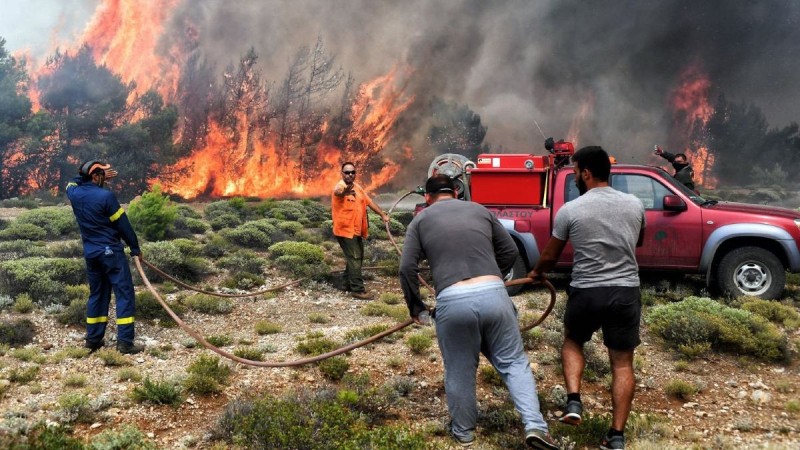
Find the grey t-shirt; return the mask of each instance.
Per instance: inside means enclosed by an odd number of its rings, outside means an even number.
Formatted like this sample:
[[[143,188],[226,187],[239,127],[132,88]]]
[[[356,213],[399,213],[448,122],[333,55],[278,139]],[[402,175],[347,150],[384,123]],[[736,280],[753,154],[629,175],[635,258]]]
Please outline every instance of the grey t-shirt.
[[[577,199],[567,203],[557,212],[553,228],[552,236],[563,241],[569,240],[574,248],[574,256],[571,286],[579,288],[610,286],[639,286],[638,266],[635,257],[636,245],[640,231],[645,225],[644,206],[638,198],[630,194],[620,192],[610,187],[601,187],[591,189]]]
[[[440,199],[417,215],[408,226],[405,238],[400,265],[400,281],[411,315],[415,316],[426,308],[419,294],[418,264],[421,259],[428,259],[435,288],[438,292],[460,281],[480,276],[491,275],[499,276],[511,269],[518,254],[514,241],[495,216],[480,204],[452,199]]]

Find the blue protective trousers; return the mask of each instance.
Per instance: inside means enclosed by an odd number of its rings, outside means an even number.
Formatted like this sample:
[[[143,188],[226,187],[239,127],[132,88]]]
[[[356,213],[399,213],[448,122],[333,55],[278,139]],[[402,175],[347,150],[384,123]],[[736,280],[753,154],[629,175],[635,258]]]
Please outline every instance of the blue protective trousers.
[[[116,298],[117,332],[118,343],[133,344],[134,337],[135,294],[128,261],[123,251],[107,249],[105,254],[101,254],[95,257],[85,259],[86,263],[90,292],[87,308],[86,343],[95,346],[103,341],[108,319],[108,314],[112,290]]]
[[[515,308],[501,280],[470,285],[448,287],[437,296],[435,320],[438,341],[445,367],[445,389],[453,434],[461,440],[470,440],[473,436],[478,414],[476,396],[476,374],[479,363],[479,354],[483,353],[498,372],[508,388],[512,400],[521,416],[526,431],[533,429],[547,431],[548,427],[541,413],[535,382],[527,356],[524,351]]]

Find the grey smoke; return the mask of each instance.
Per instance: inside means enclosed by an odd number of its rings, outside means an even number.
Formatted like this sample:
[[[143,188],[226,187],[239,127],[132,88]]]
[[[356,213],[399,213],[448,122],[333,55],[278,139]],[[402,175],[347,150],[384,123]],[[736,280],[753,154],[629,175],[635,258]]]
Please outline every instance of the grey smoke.
[[[200,53],[220,70],[254,45],[265,77],[280,83],[292,55],[300,45],[313,45],[318,34],[346,71],[352,71],[358,81],[367,81],[404,62],[415,70],[410,87],[417,99],[415,108],[424,108],[425,100],[435,95],[470,106],[488,127],[487,141],[495,148],[516,152],[542,152],[542,138],[532,121],[536,120],[548,135],[564,139],[576,113],[589,96],[594,98],[593,112],[581,126],[579,144],[601,144],[623,161],[654,162],[647,153],[653,144],[674,140],[668,97],[680,74],[689,64],[697,64],[709,73],[715,92],[724,92],[729,100],[756,104],[764,111],[771,126],[781,127],[800,120],[800,44],[800,2],[785,0],[750,2],[672,0],[668,1],[502,0],[487,1],[453,0],[247,1],[187,0],[180,6],[165,40],[185,37],[189,22],[197,25]],[[408,117],[404,138],[417,147],[424,146],[425,125],[411,108]]]

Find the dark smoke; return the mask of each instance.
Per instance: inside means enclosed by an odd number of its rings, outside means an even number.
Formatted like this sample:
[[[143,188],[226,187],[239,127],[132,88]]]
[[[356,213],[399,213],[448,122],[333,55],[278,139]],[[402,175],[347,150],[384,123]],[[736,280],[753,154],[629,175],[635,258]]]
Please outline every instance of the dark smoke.
[[[415,70],[410,86],[418,99],[405,126],[426,127],[420,113],[432,96],[469,105],[488,127],[487,142],[510,151],[541,151],[542,138],[534,124],[535,119],[549,136],[565,137],[573,118],[586,98],[594,96],[593,112],[580,129],[580,144],[600,144],[623,156],[647,159],[646,152],[655,142],[668,142],[673,117],[668,101],[682,71],[692,63],[708,73],[716,93],[724,92],[730,100],[756,103],[775,127],[800,120],[800,78],[797,74],[800,63],[800,4],[790,0],[753,2],[703,1],[669,1],[665,2],[556,0],[549,2],[521,0],[475,1],[298,1],[220,2],[208,0],[187,2],[178,17],[189,16],[199,31],[199,47],[206,58],[222,67],[254,44],[267,78],[280,80],[293,52],[301,45],[310,45],[319,34],[344,68],[363,81],[382,74],[398,63],[408,63]],[[171,37],[186,34],[185,20],[176,20]],[[411,143],[424,146],[424,128]]]

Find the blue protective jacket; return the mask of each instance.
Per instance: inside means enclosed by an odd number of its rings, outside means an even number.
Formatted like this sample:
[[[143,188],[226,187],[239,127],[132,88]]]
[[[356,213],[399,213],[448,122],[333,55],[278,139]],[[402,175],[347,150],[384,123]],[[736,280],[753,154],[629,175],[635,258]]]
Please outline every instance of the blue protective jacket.
[[[125,250],[121,242],[123,239],[131,249],[131,255],[135,256],[140,254],[140,249],[137,237],[124,210],[112,192],[89,181],[82,181],[80,177],[76,177],[67,185],[66,192],[71,204],[82,235],[85,258],[93,258],[105,252],[106,247],[112,250],[121,252]]]

